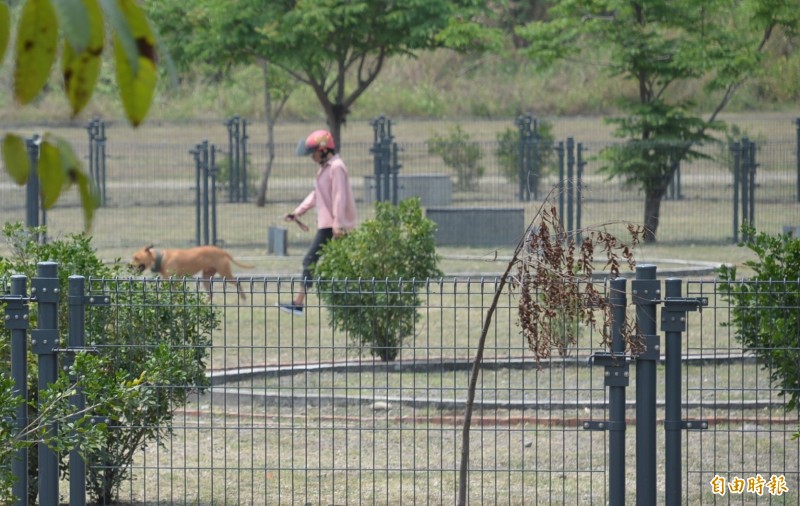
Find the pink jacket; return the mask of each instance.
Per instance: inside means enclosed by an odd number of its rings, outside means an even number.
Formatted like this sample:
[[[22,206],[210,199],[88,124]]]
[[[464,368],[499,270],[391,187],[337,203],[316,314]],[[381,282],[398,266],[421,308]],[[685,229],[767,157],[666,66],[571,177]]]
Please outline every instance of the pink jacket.
[[[301,216],[313,207],[317,207],[317,228],[336,228],[348,231],[353,229],[356,224],[356,209],[355,200],[349,182],[349,177],[347,169],[341,157],[336,154],[320,167],[316,175],[315,188],[294,211],[293,215]]]

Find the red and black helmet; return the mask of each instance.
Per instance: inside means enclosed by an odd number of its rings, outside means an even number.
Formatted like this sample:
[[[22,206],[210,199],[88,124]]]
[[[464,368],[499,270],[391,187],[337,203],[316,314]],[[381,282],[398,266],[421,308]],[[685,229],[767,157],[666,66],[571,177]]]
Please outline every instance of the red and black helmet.
[[[309,135],[305,140],[301,140],[298,144],[296,152],[298,156],[308,156],[316,151],[325,149],[333,151],[335,148],[334,140],[330,132],[326,130],[316,130]]]

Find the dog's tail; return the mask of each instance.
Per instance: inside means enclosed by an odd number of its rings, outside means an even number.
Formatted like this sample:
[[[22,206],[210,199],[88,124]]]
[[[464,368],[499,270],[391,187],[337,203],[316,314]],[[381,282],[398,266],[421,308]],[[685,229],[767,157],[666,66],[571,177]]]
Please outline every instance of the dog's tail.
[[[233,258],[234,257],[229,257],[231,261],[231,262],[240,267],[244,268],[251,269],[255,268],[255,266],[250,264],[242,263],[241,263]]]

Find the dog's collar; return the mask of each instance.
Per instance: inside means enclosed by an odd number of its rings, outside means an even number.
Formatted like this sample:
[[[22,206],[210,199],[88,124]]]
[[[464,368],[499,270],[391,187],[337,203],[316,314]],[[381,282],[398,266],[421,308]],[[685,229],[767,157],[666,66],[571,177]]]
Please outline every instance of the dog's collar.
[[[163,254],[159,251],[155,251],[155,260],[151,268],[152,272],[156,273],[160,272],[163,258]]]

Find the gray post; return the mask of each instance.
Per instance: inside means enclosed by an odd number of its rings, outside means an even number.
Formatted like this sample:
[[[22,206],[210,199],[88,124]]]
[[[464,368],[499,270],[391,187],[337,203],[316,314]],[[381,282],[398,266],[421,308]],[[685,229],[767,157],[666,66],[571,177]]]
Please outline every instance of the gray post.
[[[577,143],[576,166],[577,170],[576,191],[576,227],[577,231],[576,240],[576,244],[582,244],[582,183],[583,171],[586,164],[583,157],[583,152],[584,148],[582,143]]]
[[[208,168],[207,179],[210,177],[210,192],[211,232],[211,245],[218,245],[217,234],[217,211],[216,188],[216,175],[217,171],[216,162],[216,152],[215,145],[210,145],[210,160]]]
[[[34,354],[38,355],[39,376],[38,387],[41,396],[57,379],[58,370],[57,357],[55,350],[58,346],[59,337],[58,330],[58,303],[59,297],[58,274],[58,265],[53,262],[40,262],[37,266],[37,276],[32,281],[31,293],[38,305],[38,329],[32,330],[31,348]],[[39,443],[38,448],[39,482],[39,500],[41,506],[57,506],[59,502],[59,485],[58,454],[45,444]],[[55,435],[57,431],[53,425],[47,428],[48,434]]]
[[[750,169],[749,165],[750,159],[749,153],[750,143],[747,137],[744,137],[741,142],[740,180],[741,188],[742,218],[742,223],[748,223],[749,214],[749,177]],[[748,237],[741,238],[745,241],[749,241]]]
[[[373,128],[373,145],[370,152],[373,154],[373,164],[374,180],[376,195],[375,200],[380,203],[381,199],[381,186],[380,182],[381,162],[379,134],[379,129],[383,120],[383,116],[370,121],[370,124]]]
[[[195,182],[195,195],[196,201],[195,212],[196,224],[195,245],[200,247],[201,243],[201,189],[200,187],[201,183],[201,171],[202,171],[200,154],[201,144],[197,144],[194,149],[189,152],[194,156],[195,166],[195,171],[196,175]]]
[[[106,145],[105,126],[105,122],[101,120],[100,125],[99,151],[98,158],[98,169],[101,174],[101,184],[100,188],[101,194],[101,204],[106,207],[107,203],[107,196],[106,173]]]
[[[242,202],[248,202],[247,163],[247,142],[248,136],[246,132],[247,123],[246,119],[242,119],[241,136],[241,154],[242,176]]]
[[[638,506],[648,506],[656,504],[656,492],[657,488],[656,475],[656,368],[660,352],[660,341],[656,331],[656,310],[660,293],[660,285],[656,277],[656,265],[642,265],[636,267],[636,278],[632,283],[632,296],[636,311],[636,321],[646,348],[636,359],[636,501]]]
[[[68,281],[69,311],[68,348],[83,348],[85,344],[85,302],[84,298],[85,286],[85,278],[81,276],[70,276]],[[70,506],[84,506],[86,502],[86,464],[83,458],[77,450],[71,450],[69,456]],[[76,412],[81,413],[85,410],[85,396],[79,386],[75,395],[70,397],[71,403]],[[68,354],[68,362],[63,365],[67,370],[72,363],[74,355]],[[73,377],[73,382],[79,379]]]
[[[392,201],[393,205],[398,205],[398,177],[400,168],[402,167],[398,159],[399,147],[395,141],[392,146],[392,176],[393,180],[392,187]]]
[[[623,378],[608,378],[614,382],[609,387],[609,504],[613,506],[623,506],[625,502],[625,476],[626,472],[625,443],[626,420],[625,413],[625,390],[629,380],[628,364],[624,363],[625,344],[623,338],[623,329],[626,316],[626,278],[617,278],[610,281],[610,302],[612,309],[612,341],[611,348],[612,356],[618,363],[614,370],[622,372]]]
[[[749,192],[747,197],[749,200],[749,223],[755,227],[755,191],[756,183],[755,181],[757,168],[756,157],[756,143],[751,140],[749,144],[748,161],[749,172],[748,176],[749,180],[748,187]],[[754,237],[748,237],[748,242],[752,241]]]
[[[557,146],[556,150],[558,154],[558,162],[559,182],[560,186],[558,194],[559,194],[559,223],[564,224],[564,193],[565,169],[564,165],[565,159],[564,141],[560,141]]]
[[[800,201],[800,116],[796,120],[796,165],[797,169],[796,186],[796,198],[799,203]]]
[[[575,145],[573,137],[568,137],[567,142],[567,173],[566,180],[567,202],[567,231],[568,237],[572,237],[575,229],[574,224],[574,174],[575,158],[574,149]]]
[[[534,200],[539,200],[539,179],[541,168],[539,165],[539,160],[540,138],[538,127],[538,118],[534,118],[533,121],[532,137],[529,141],[528,158],[529,174],[528,183],[528,187],[533,189]]]
[[[26,139],[26,145],[30,166],[30,170],[26,190],[26,227],[36,227],[40,225],[40,202],[39,195],[40,191],[39,186],[38,173],[39,145],[36,138]]]
[[[234,193],[233,202],[241,202],[241,168],[240,145],[240,121],[238,116],[234,116],[233,121],[233,125],[234,129],[233,134],[234,144],[231,149],[233,150],[234,156],[233,166],[231,168],[231,172],[233,175],[233,183],[230,190]]]
[[[662,328],[669,329],[665,333],[665,367],[665,419],[664,423],[665,433],[665,500],[667,506],[679,506],[681,502],[682,491],[681,472],[681,432],[682,428],[681,411],[681,355],[682,347],[680,325],[685,325],[685,311],[681,322],[681,315],[671,314],[664,308],[662,312]],[[681,279],[673,279],[665,280],[665,292],[666,298],[681,298],[682,290]]]
[[[27,297],[27,277],[22,275],[13,275],[11,279],[11,296],[19,299],[15,301],[8,300],[5,310],[6,322],[6,328],[10,329],[11,347],[11,372],[17,395],[24,401],[16,408],[16,426],[18,433],[22,433],[28,425],[28,409],[27,400],[28,396],[27,381],[27,333],[29,328],[28,309],[24,302]],[[15,506],[23,506],[28,504],[28,450],[26,446],[18,450],[11,464],[12,472],[15,479],[11,493],[16,497]]]
[[[228,132],[228,189],[229,187],[228,195],[230,203],[234,202],[234,156],[233,152],[234,138],[234,133],[233,129],[234,121],[234,116],[225,122]]]
[[[732,158],[733,166],[732,168],[734,181],[733,182],[733,235],[734,243],[737,243],[739,239],[739,200],[740,178],[740,157],[741,159],[740,145],[737,141],[730,144],[730,150]]]
[[[206,245],[210,244],[209,217],[209,145],[208,140],[204,140],[202,144],[201,158],[202,196],[202,202],[203,214],[202,218],[203,228],[203,244]]]
[[[530,200],[530,188],[529,184],[530,164],[529,154],[530,150],[531,120],[531,115],[519,116],[516,121],[518,129],[519,170],[519,201],[525,201]]]

